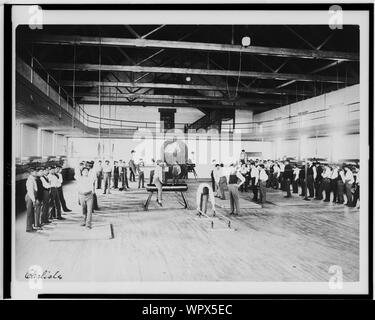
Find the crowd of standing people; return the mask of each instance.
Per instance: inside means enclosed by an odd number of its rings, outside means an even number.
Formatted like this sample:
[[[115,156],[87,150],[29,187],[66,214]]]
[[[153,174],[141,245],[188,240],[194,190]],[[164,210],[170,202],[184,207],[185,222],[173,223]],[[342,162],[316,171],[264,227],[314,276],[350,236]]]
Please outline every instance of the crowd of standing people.
[[[228,188],[231,206],[231,214],[239,214],[239,192],[249,192],[253,193],[252,200],[263,205],[266,201],[267,188],[280,189],[286,193],[285,198],[291,198],[293,194],[298,194],[305,199],[323,200],[325,202],[331,202],[339,204],[343,204],[349,207],[356,207],[359,199],[360,171],[358,165],[322,163],[318,161],[309,161],[299,164],[295,162],[293,163],[288,160],[270,160],[250,159],[246,156],[246,152],[242,150],[239,159],[236,163],[232,163],[229,167],[225,167],[223,163],[212,162],[211,178],[212,186],[215,196],[223,200],[227,199],[226,198],[225,192]],[[237,172],[235,182],[238,188],[234,191],[232,186],[234,183],[233,172]],[[232,178],[229,176],[232,171]]]
[[[349,207],[356,207],[359,199],[360,172],[358,165],[321,163],[317,161],[308,161],[300,164],[292,163],[288,160],[271,160],[249,159],[243,149],[238,160],[226,166],[213,160],[211,173],[212,189],[215,193],[215,197],[226,200],[226,189],[228,192],[232,216],[240,214],[239,192],[251,192],[253,201],[263,205],[266,201],[268,188],[279,189],[286,193],[285,198],[291,198],[293,193],[308,199],[313,199],[345,205]],[[77,180],[78,202],[81,207],[83,218],[82,225],[91,230],[92,224],[92,213],[99,208],[96,194],[99,189],[104,194],[110,194],[112,189],[123,191],[129,190],[129,182],[135,182],[138,176],[138,188],[145,188],[144,160],[140,158],[137,160],[134,149],[131,153],[129,163],[122,160],[115,161],[111,164],[109,160],[89,161],[80,162],[73,177]],[[63,181],[61,166],[49,167],[31,168],[26,183],[26,194],[25,198],[27,211],[26,232],[33,232],[42,230],[44,225],[49,224],[54,219],[63,220],[62,211],[69,212],[62,189]],[[157,204],[162,207],[162,185],[166,183],[165,174],[166,164],[160,160],[152,160],[153,165],[150,171],[149,181],[157,187]],[[178,179],[181,175],[181,168],[177,160],[172,166],[173,184],[178,184]]]
[[[35,232],[39,230],[43,230],[43,226],[50,224],[54,220],[66,220],[62,215],[62,211],[67,212],[72,212],[68,208],[65,200],[62,186],[63,182],[62,170],[61,166],[50,166],[46,167],[30,168],[29,175],[26,181],[26,193],[25,197],[26,207],[26,232]]]

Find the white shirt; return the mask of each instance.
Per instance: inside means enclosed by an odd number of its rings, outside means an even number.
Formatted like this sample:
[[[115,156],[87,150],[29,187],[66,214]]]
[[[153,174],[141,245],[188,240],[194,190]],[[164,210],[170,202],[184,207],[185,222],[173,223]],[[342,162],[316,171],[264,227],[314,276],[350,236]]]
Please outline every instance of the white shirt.
[[[323,178],[327,178],[331,179],[332,177],[332,172],[330,168],[328,166],[324,171],[322,175]]]
[[[340,170],[340,174],[339,172],[341,178],[344,183],[345,183],[345,174],[343,170],[341,172]]]
[[[227,176],[227,170],[225,168],[220,166],[218,172],[218,176],[219,178]]]
[[[280,172],[284,172],[285,170],[285,165],[283,163],[279,163],[280,171]]]
[[[338,176],[338,169],[336,168],[334,168],[331,175],[331,179],[336,179]]]
[[[96,172],[99,173],[103,170],[101,169],[103,169],[101,164],[96,164],[95,168],[94,166]]]
[[[78,184],[77,182],[78,188],[78,192],[81,193],[85,193],[92,192],[94,187],[93,188],[94,180],[92,176],[93,175],[88,175],[87,177],[85,176],[81,176],[78,180]]]
[[[62,175],[59,171],[59,173],[57,173],[58,177],[58,181],[57,186],[60,187],[62,186],[63,180]]]
[[[58,179],[55,174],[49,174],[48,177],[50,184],[51,187],[53,187],[57,188],[59,183]]]
[[[314,179],[316,179],[317,173],[316,166],[314,166],[312,167],[313,171],[313,175]]]
[[[227,180],[227,183],[229,183],[230,179],[229,180],[230,175],[236,174],[236,177],[242,181],[238,184],[241,185],[245,182],[245,178],[243,176],[238,170],[234,170],[233,167],[230,167],[226,170],[222,170],[227,172],[226,173],[225,175]]]
[[[356,182],[359,186],[360,182],[360,172],[361,171],[357,170],[356,177]]]
[[[295,175],[294,180],[296,181],[299,177],[299,175],[300,169],[297,167],[293,169],[293,174]]]
[[[280,170],[279,166],[276,164],[274,164],[273,167],[274,175],[276,172],[277,176],[278,178],[279,176],[281,171]]]
[[[76,169],[75,167],[75,172],[74,179],[77,180],[78,180],[81,175],[81,169],[82,168],[78,167]]]
[[[31,175],[29,175],[28,179],[27,177],[26,186],[27,194],[32,201],[35,202],[35,195],[38,189],[37,190],[37,186],[35,178]]]
[[[50,185],[48,176],[43,175],[42,177],[41,175],[41,180],[42,184],[45,189],[50,189],[51,185]]]
[[[353,174],[351,170],[348,170],[345,174],[345,182],[347,182],[351,184],[354,183],[354,178]]]
[[[103,167],[103,173],[111,173],[112,171],[112,167],[110,165],[104,164]]]
[[[214,169],[213,173],[215,182],[218,183],[220,178],[220,171],[221,171],[220,167],[218,167]]]
[[[154,185],[156,181],[157,178],[161,183],[163,180],[163,168],[161,166],[157,165],[156,164],[154,171],[153,180]]]
[[[259,177],[259,171],[256,167],[252,167],[254,168],[251,168],[250,174],[251,178],[256,178],[256,183]]]
[[[266,169],[261,168],[263,169],[260,169],[259,176],[259,180],[263,182],[264,182],[268,180],[268,176],[265,170]]]

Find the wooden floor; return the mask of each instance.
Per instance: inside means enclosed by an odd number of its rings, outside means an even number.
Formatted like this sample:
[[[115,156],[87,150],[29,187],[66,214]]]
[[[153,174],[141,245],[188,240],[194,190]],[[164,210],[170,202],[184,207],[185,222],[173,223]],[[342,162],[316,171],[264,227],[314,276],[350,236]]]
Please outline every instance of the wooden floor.
[[[240,216],[232,218],[232,229],[227,230],[227,221],[216,218],[213,230],[211,220],[197,217],[195,209],[183,210],[179,196],[172,194],[164,194],[164,208],[160,208],[153,198],[148,211],[144,211],[142,206],[147,197],[146,191],[136,189],[135,183],[131,192],[112,191],[111,195],[98,194],[100,210],[94,213],[93,230],[112,224],[115,238],[111,239],[97,230],[98,238],[53,241],[55,233],[77,232],[81,218],[74,181],[64,186],[64,191],[68,205],[74,212],[64,215],[68,220],[54,222],[42,231],[31,234],[25,232],[25,213],[17,215],[16,228],[16,280],[25,279],[25,274],[31,265],[38,265],[51,272],[59,271],[65,281],[204,281],[327,281],[330,277],[328,270],[331,265],[338,265],[342,268],[344,281],[359,281],[359,210],[335,204],[316,201],[306,202],[296,195],[291,199],[285,199],[280,191],[268,191],[268,202],[263,208],[251,202],[249,193],[241,194],[243,209]],[[190,181],[187,195],[191,208],[196,208],[195,192],[199,182]],[[217,211],[229,219],[229,210],[222,205]]]

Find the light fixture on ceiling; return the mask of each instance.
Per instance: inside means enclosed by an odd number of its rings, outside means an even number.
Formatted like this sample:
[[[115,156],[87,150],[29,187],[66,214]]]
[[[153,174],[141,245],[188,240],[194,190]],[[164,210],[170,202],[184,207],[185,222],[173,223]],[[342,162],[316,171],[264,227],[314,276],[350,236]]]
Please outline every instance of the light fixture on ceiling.
[[[188,76],[185,78],[186,82],[190,82],[191,81],[191,77],[189,76]]]
[[[241,44],[242,42],[242,46],[246,48],[246,47],[250,46],[251,42],[251,38],[247,36],[244,36],[242,39]]]

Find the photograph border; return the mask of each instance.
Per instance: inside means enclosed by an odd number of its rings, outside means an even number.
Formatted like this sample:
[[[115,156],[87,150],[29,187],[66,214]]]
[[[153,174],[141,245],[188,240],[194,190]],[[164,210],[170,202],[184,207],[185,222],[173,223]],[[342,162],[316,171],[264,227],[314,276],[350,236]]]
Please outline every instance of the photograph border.
[[[116,294],[41,294],[37,298],[44,299],[99,299],[132,299],[213,299],[217,300],[224,299],[318,299],[373,299],[373,168],[373,96],[374,92],[373,71],[374,66],[373,61],[374,57],[373,53],[374,23],[373,19],[374,11],[374,5],[369,3],[355,3],[299,4],[295,3],[277,4],[224,4],[220,3],[214,4],[177,4],[172,4],[39,4],[42,10],[156,10],[226,10],[230,11],[235,10],[293,11],[298,10],[328,10],[331,5],[336,4],[341,6],[343,11],[347,10],[358,11],[367,11],[369,15],[369,77],[368,81],[369,87],[369,119],[369,157],[368,222],[368,294],[341,294],[337,293],[327,294],[202,294]],[[4,145],[3,186],[3,222],[4,250],[3,271],[4,277],[3,284],[4,288],[3,293],[3,298],[11,298],[12,252],[12,218],[11,214],[12,176],[12,84],[13,77],[12,72],[12,30],[11,11],[16,5],[4,4],[4,57],[4,132],[3,141]]]

